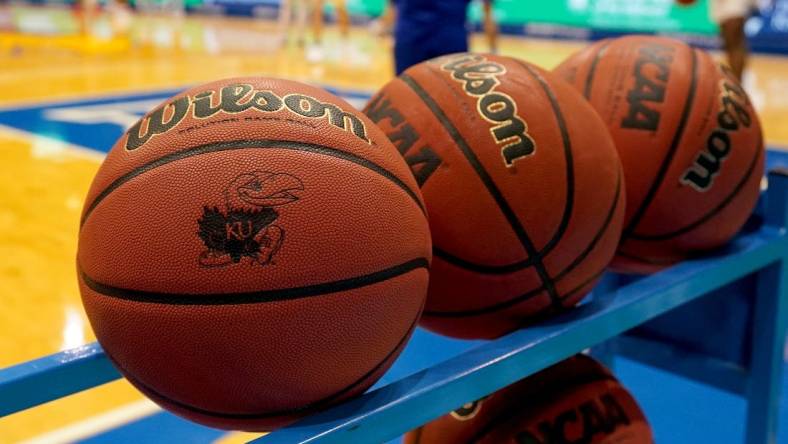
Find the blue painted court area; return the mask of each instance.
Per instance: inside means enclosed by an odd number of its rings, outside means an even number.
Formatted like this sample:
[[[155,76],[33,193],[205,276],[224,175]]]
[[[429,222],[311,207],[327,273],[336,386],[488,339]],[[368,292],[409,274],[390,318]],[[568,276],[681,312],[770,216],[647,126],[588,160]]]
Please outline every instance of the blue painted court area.
[[[616,362],[615,372],[639,401],[654,428],[657,443],[741,443],[744,435],[745,402],[742,398],[620,357]],[[167,90],[145,94],[134,94],[77,101],[35,105],[30,107],[0,109],[0,124],[23,131],[104,152],[108,151],[119,136],[148,110],[180,90]],[[90,443],[162,443],[167,442],[202,443],[216,441],[224,432],[196,425],[167,413],[158,413],[102,433],[83,441]],[[432,364],[446,360],[480,343],[479,342],[452,340],[436,336],[419,329],[416,333],[418,340],[411,341],[403,354],[375,387],[384,385],[416,372]],[[788,382],[785,371],[782,378],[779,443],[788,444],[788,405]],[[359,108],[370,96],[363,92],[339,90],[330,90]],[[772,154],[771,164],[788,165],[788,156],[783,153]]]
[[[150,93],[130,94],[75,101],[38,104],[26,107],[0,108],[0,125],[5,125],[23,131],[104,152],[109,151],[114,143],[123,132],[147,112],[161,103],[166,99],[179,93],[183,89],[169,89]],[[346,100],[354,106],[361,107],[370,97],[370,93],[322,87],[330,92]]]

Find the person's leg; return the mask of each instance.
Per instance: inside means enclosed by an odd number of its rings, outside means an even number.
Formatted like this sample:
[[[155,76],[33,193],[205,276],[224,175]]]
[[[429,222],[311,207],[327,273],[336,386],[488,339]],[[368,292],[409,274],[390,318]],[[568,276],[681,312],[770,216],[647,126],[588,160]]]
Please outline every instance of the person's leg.
[[[498,52],[497,46],[498,30],[493,14],[492,5],[492,0],[483,0],[483,15],[484,21],[483,27],[487,40],[489,51],[493,54]]]
[[[412,35],[400,36],[395,30],[395,41],[394,50],[396,74],[399,75],[406,69],[411,66],[430,59],[449,54],[467,52],[468,50],[468,35],[463,26],[455,30],[450,29],[430,35],[430,38],[419,38]]]
[[[728,64],[738,80],[741,81],[744,69],[748,60],[749,51],[744,30],[745,17],[733,17],[725,20],[720,24],[720,30],[724,48],[727,58]]]
[[[396,20],[396,5],[393,0],[387,0],[384,9],[383,13],[377,21],[379,25],[375,32],[379,35],[391,34],[393,31],[394,24]]]
[[[312,18],[313,32],[314,42],[319,45],[322,41],[323,21],[323,10],[324,0],[312,0]]]
[[[305,46],[305,30],[308,11],[308,0],[292,0],[295,11],[295,21],[296,41],[298,46],[301,47]]]
[[[87,37],[91,32],[92,27],[98,14],[98,9],[99,5],[97,0],[78,0],[74,5],[74,10],[78,16],[79,22],[80,34]]]
[[[335,0],[334,4],[336,13],[337,23],[339,30],[341,38],[347,38],[349,33],[350,19],[345,0]]]
[[[397,76],[411,66],[421,62],[422,61],[429,59],[429,55],[424,51],[424,46],[417,41],[402,38],[395,34],[394,54],[395,70]]]
[[[465,27],[458,27],[454,29],[446,29],[439,33],[435,34],[430,44],[427,48],[429,55],[429,59],[445,55],[457,53],[469,52],[469,35]]]
[[[282,45],[286,44],[287,38],[287,34],[290,27],[292,15],[292,5],[291,0],[280,0],[279,12],[278,16],[277,25],[279,37]]]

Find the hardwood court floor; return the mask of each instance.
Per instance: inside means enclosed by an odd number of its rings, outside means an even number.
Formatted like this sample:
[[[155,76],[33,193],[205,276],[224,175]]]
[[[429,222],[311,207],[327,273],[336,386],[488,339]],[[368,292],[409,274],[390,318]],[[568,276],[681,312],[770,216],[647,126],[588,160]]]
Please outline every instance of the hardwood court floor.
[[[0,32],[0,111],[12,111],[39,104],[43,114],[62,103],[119,94],[149,93],[231,76],[262,75],[282,77],[370,93],[392,77],[391,40],[375,36],[364,28],[353,28],[348,40],[341,39],[336,29],[328,27],[321,49],[282,40],[274,23],[259,20],[219,17],[187,17],[182,19],[161,16],[134,18],[127,33],[103,38],[59,34],[47,36]],[[85,193],[103,154],[60,138],[61,126],[44,124],[32,132],[0,125],[0,243],[0,297],[4,306],[0,313],[0,368],[94,340],[80,303],[74,264],[79,214]],[[0,420],[0,442],[15,442],[27,439],[69,439],[84,436],[145,416],[157,410],[122,380],[100,388]],[[768,56],[755,56],[746,83],[761,113],[768,144],[788,147],[788,59]],[[581,47],[582,43],[503,37],[499,52],[517,56],[549,69]],[[216,439],[235,442],[250,435],[228,434]],[[474,50],[486,51],[483,41],[478,35],[473,40]],[[104,150],[114,141],[99,140]],[[45,15],[52,11],[33,10]]]

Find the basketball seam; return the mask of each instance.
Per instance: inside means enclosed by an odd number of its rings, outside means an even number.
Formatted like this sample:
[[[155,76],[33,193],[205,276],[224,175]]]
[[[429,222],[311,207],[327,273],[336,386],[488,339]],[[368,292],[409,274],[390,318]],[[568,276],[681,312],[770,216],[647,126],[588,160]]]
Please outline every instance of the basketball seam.
[[[413,444],[422,444],[423,427],[427,425],[425,424],[407,433],[408,437],[413,438]]]
[[[566,201],[561,221],[553,236],[548,241],[539,252],[539,257],[543,257],[553,250],[565,233],[573,214],[574,207],[575,189],[574,160],[572,149],[571,142],[565,120],[559,104],[553,91],[539,73],[523,62],[516,60],[515,62],[525,69],[541,86],[549,101],[561,135],[562,142],[566,167],[565,175],[567,184]]]
[[[534,265],[535,261],[547,255],[558,243],[566,230],[571,219],[574,203],[574,164],[571,143],[563,114],[553,92],[541,76],[524,63],[516,61],[540,84],[550,102],[561,134],[566,164],[567,190],[567,200],[561,221],[555,233],[539,252],[536,256],[530,256],[523,260],[504,265],[489,265],[476,263],[459,257],[437,247],[432,248],[435,255],[458,267],[484,274],[506,274],[518,271]]]
[[[635,211],[628,225],[624,229],[622,235],[622,240],[627,238],[635,229],[653,200],[670,168],[673,159],[680,143],[690,115],[690,111],[695,101],[696,96],[697,78],[697,59],[696,50],[689,48],[691,57],[692,76],[688,93],[688,98],[683,109],[680,117],[679,124],[677,128],[668,151],[656,175],[652,181],[649,190],[640,205]]]
[[[668,233],[656,234],[652,235],[632,233],[629,237],[634,240],[645,241],[657,241],[666,240],[689,232],[697,228],[707,222],[713,217],[723,210],[731,203],[751,177],[760,158],[763,150],[761,148],[761,141],[759,140],[755,155],[750,164],[745,175],[736,186],[732,192],[728,194],[724,200],[709,212],[693,222],[683,227]]]
[[[607,229],[618,207],[622,185],[623,172],[619,169],[616,191],[611,207],[602,225],[584,251],[577,257],[555,277],[555,282],[562,280],[566,275],[578,266],[582,261],[594,248],[601,239],[608,231]],[[526,301],[530,299],[543,291],[545,287],[541,286],[512,299],[496,304],[471,310],[457,311],[425,311],[425,315],[437,317],[456,317],[472,316],[478,314],[486,314],[513,306]],[[601,275],[601,273],[594,276],[591,280]],[[591,281],[589,280],[582,285],[584,285]],[[571,296],[570,293],[564,296]]]
[[[406,74],[402,74],[399,78],[421,99],[449,134],[483,183],[503,214],[529,256],[534,258],[534,267],[553,301],[558,299],[555,289],[536,249],[517,217],[501,193],[497,188],[489,174],[483,167],[465,140],[443,111],[426,91],[412,78]]]
[[[325,405],[330,405],[332,401],[342,396],[365,381],[376,372],[380,370],[397,352],[401,350],[417,325],[420,316],[416,316],[409,328],[394,348],[378,363],[358,379],[344,388],[326,397],[299,408],[261,413],[235,413],[210,411],[178,401],[160,393],[138,379],[131,376],[129,372],[114,359],[105,349],[105,353],[116,366],[121,369],[125,377],[141,386],[147,391],[163,400],[176,406],[195,413],[213,417],[231,419],[260,419],[280,416],[295,415],[315,409]]]
[[[602,56],[610,43],[610,40],[601,45],[596,53],[592,62],[589,68],[589,72],[586,76],[584,90],[584,97],[588,100],[590,100],[594,78],[597,66]]]
[[[85,284],[93,291],[103,296],[141,303],[153,303],[173,305],[239,305],[292,300],[318,296],[361,288],[403,275],[418,269],[429,269],[429,262],[426,258],[422,257],[402,263],[398,265],[368,274],[334,281],[297,287],[258,291],[230,293],[210,293],[202,294],[180,293],[166,293],[122,288],[95,281],[80,268],[80,273]]]
[[[474,263],[451,254],[443,250],[436,246],[433,246],[433,253],[435,257],[438,257],[449,263],[461,268],[483,274],[494,274],[499,275],[504,274],[508,274],[522,270],[529,267],[534,263],[532,257],[513,263],[504,265],[489,265]]]
[[[426,215],[426,211],[417,193],[412,190],[396,175],[377,164],[371,161],[351,153],[329,146],[305,142],[273,139],[253,139],[210,143],[189,148],[166,155],[146,163],[120,176],[102,190],[86,208],[80,222],[80,229],[84,224],[97,205],[111,193],[122,185],[134,178],[146,172],[175,161],[199,155],[241,149],[282,149],[308,152],[325,155],[349,161],[366,168],[388,179],[404,191],[417,205],[422,213]]]
[[[531,299],[544,291],[545,287],[543,285],[522,295],[498,304],[488,306],[477,309],[460,311],[432,311],[426,310],[422,313],[424,317],[443,318],[451,318],[468,317],[489,314],[521,303]],[[584,287],[601,276],[606,270],[602,269],[559,298],[559,303],[550,305],[556,310],[563,308],[562,302],[567,299],[573,296]],[[536,312],[533,317],[537,316]]]
[[[621,195],[621,190],[624,188],[622,183],[623,173],[622,169],[620,168],[617,176],[616,189],[612,205],[601,228],[597,232],[591,242],[587,246],[584,251],[577,256],[570,265],[556,275],[555,280],[559,280],[566,276],[571,271],[579,265],[591,252],[604,235],[608,232],[607,228],[616,212]]]

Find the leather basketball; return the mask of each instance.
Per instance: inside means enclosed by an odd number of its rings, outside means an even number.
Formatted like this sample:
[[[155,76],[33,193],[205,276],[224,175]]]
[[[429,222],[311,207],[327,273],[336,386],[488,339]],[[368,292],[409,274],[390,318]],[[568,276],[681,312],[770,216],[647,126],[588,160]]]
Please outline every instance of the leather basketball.
[[[546,369],[480,400],[468,403],[446,415],[408,433],[404,439],[404,444],[545,444],[568,443],[605,444],[653,444],[653,436],[647,420],[634,398],[606,368],[588,356],[578,355]]]
[[[628,272],[652,272],[725,244],[743,226],[757,202],[765,159],[761,127],[756,113],[746,93],[727,68],[716,63],[709,54],[673,39],[647,36],[631,36],[599,42],[572,56],[554,71],[573,84],[592,104],[610,129],[621,158],[626,178],[627,209],[621,244],[613,264],[617,270]]]
[[[574,306],[590,290],[612,257],[619,239],[624,207],[624,184],[620,164],[610,136],[596,113],[571,86],[536,66],[507,57],[493,55],[457,54],[417,64],[383,87],[364,109],[367,115],[383,129],[411,167],[425,197],[433,239],[435,259],[431,270],[428,299],[421,325],[431,330],[456,337],[487,338],[497,337],[541,317]]]
[[[189,419],[215,427],[260,431],[277,427],[315,410],[359,394],[379,378],[399,354],[416,325],[425,301],[431,248],[424,206],[416,183],[401,156],[376,126],[344,101],[320,89],[290,81],[261,78],[236,78],[205,84],[179,94],[145,116],[116,143],[93,180],[83,211],[77,262],[84,306],[96,335],[108,356],[131,383],[161,406]]]

